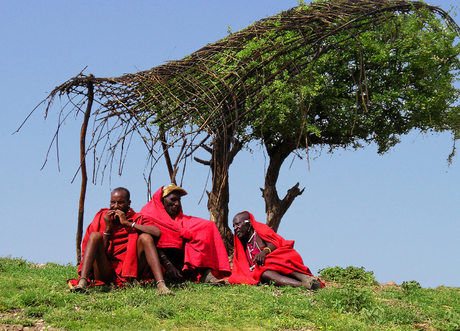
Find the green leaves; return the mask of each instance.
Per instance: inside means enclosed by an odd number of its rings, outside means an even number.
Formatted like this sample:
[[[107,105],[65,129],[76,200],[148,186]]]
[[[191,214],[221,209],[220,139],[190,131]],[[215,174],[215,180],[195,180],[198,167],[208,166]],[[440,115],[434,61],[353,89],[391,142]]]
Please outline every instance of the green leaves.
[[[343,268],[337,266],[335,267],[329,267],[319,270],[318,273],[322,279],[336,282],[342,284],[367,285],[376,285],[378,284],[376,280],[372,271],[365,271],[364,267],[356,267],[350,266]]]
[[[380,3],[368,9],[363,3],[357,11],[354,2],[340,1],[329,7],[330,1],[317,1],[311,4],[265,19],[204,48],[178,63],[173,63],[166,79],[159,84],[144,82],[144,109],[150,112],[150,124],[161,126],[177,137],[193,134],[198,129],[214,135],[224,132],[232,126],[232,133],[242,141],[260,140],[270,149],[290,141],[292,150],[327,146],[332,150],[339,147],[363,147],[371,143],[377,144],[379,153],[384,153],[399,142],[399,137],[415,129],[423,132],[450,130],[457,138],[460,120],[456,105],[460,92],[455,85],[460,73],[460,45],[455,43],[456,31],[433,13],[434,9],[420,2],[404,4],[396,8]],[[371,10],[373,15],[365,15],[366,10]]]

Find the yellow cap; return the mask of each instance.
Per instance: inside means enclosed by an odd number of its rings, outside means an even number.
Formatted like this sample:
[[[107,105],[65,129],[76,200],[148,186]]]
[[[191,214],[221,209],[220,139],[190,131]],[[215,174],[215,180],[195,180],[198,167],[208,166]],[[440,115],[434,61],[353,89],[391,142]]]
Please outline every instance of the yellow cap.
[[[162,198],[166,197],[166,196],[175,191],[179,192],[180,196],[188,195],[187,194],[187,192],[183,189],[182,188],[175,185],[176,184],[171,183],[171,184],[163,188],[162,193]]]

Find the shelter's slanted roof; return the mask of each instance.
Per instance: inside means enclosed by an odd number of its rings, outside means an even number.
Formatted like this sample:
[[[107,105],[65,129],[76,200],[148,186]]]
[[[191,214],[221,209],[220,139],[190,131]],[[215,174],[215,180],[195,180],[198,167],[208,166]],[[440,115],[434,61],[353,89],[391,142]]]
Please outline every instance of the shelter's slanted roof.
[[[47,99],[49,108],[55,96],[82,97],[79,101],[71,101],[75,106],[71,111],[79,111],[86,98],[88,84],[92,84],[99,104],[91,113],[95,121],[100,121],[97,128],[100,132],[93,132],[93,145],[109,136],[108,132],[115,128],[121,129],[114,145],[124,140],[128,134],[142,129],[142,136],[154,144],[158,138],[158,132],[151,129],[153,124],[161,124],[164,131],[181,126],[191,115],[203,117],[198,128],[211,134],[215,133],[217,122],[229,126],[259,105],[258,94],[262,88],[270,85],[280,71],[285,70],[294,74],[310,63],[316,56],[327,48],[322,42],[328,37],[343,31],[349,31],[350,35],[359,33],[389,20],[397,14],[413,12],[425,9],[442,17],[460,34],[460,30],[450,16],[440,8],[417,1],[389,0],[342,0],[319,2],[293,8],[271,17],[265,18],[216,42],[207,45],[182,59],[171,61],[148,70],[112,78],[100,78],[89,75],[80,74],[55,88]],[[286,61],[277,67],[265,70],[273,60],[300,50],[295,57],[285,57]],[[244,103],[249,97],[252,101],[249,107]],[[109,118],[116,119],[114,123],[107,125]]]

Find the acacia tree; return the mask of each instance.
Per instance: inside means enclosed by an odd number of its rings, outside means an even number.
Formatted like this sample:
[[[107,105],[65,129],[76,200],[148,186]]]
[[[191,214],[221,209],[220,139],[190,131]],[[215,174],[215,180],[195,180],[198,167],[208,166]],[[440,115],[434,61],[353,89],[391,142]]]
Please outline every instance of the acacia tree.
[[[272,85],[261,90],[265,95],[264,101],[257,110],[250,113],[248,117],[250,136],[254,139],[260,139],[265,147],[270,160],[265,179],[265,186],[262,190],[266,204],[267,224],[277,231],[282,217],[296,197],[302,193],[297,182],[281,200],[278,196],[276,185],[280,169],[284,161],[292,152],[326,146],[330,151],[338,147],[358,148],[374,142],[378,145],[378,153],[383,153],[399,142],[399,137],[414,129],[422,131],[452,131],[456,140],[459,134],[459,106],[454,105],[460,94],[454,84],[459,74],[460,66],[460,45],[455,45],[456,31],[448,28],[440,19],[427,10],[421,10],[416,13],[389,16],[387,22],[362,31],[362,27],[341,32],[323,40],[310,64],[301,70],[281,71]],[[288,55],[296,62],[305,50],[301,49]],[[282,66],[285,60],[277,64],[278,58],[271,66]],[[298,38],[295,33],[289,38]]]
[[[415,128],[423,130],[452,130],[458,138],[458,108],[450,106],[459,93],[452,85],[453,70],[458,70],[458,46],[452,45],[458,27],[448,14],[438,8],[418,1],[394,0],[342,0],[315,2],[307,6],[300,6],[262,20],[217,42],[208,45],[181,60],[173,61],[146,71],[114,78],[97,78],[80,74],[54,89],[47,100],[47,111],[56,96],[67,96],[74,107],[67,113],[61,109],[63,119],[73,112],[80,113],[86,101],[93,100],[91,89],[97,109],[87,111],[95,122],[90,142],[82,156],[82,170],[88,151],[100,145],[107,154],[107,163],[100,166],[103,170],[112,162],[116,151],[120,151],[122,161],[133,133],[139,133],[153,158],[155,150],[161,150],[161,155],[181,141],[181,160],[191,156],[200,145],[211,152],[210,160],[202,162],[211,166],[213,183],[207,206],[226,243],[230,246],[228,222],[228,170],[236,154],[249,141],[259,138],[266,147],[270,163],[263,192],[270,224],[276,230],[283,214],[301,191],[295,186],[282,201],[276,191],[277,174],[285,158],[293,152],[317,146],[341,147],[358,146],[363,143],[376,142],[382,152],[397,141],[397,136]],[[444,20],[434,19],[434,14],[440,15]],[[98,165],[103,158],[97,155]]]
[[[211,147],[206,148],[211,152],[211,160],[202,164],[213,165],[213,188],[209,196],[208,207],[215,222],[226,227],[228,214],[228,167],[243,144],[255,139],[261,139],[270,159],[262,192],[266,203],[267,223],[276,231],[284,214],[296,197],[302,193],[298,183],[291,188],[283,199],[279,199],[276,184],[280,169],[285,159],[294,151],[327,145],[331,150],[337,147],[360,147],[375,141],[381,154],[398,142],[398,135],[406,133],[412,129],[457,130],[452,118],[457,117],[457,110],[450,106],[459,95],[453,84],[457,73],[459,48],[453,45],[457,30],[451,29],[424,6],[410,15],[411,8],[398,8],[387,11],[376,20],[376,10],[369,10],[369,17],[363,14],[337,18],[331,15],[339,27],[332,31],[323,32],[319,41],[308,43],[304,30],[288,28],[272,29],[246,36],[244,46],[230,47],[213,56],[212,74],[237,72],[242,82],[232,93],[237,96],[252,85],[261,85],[255,94],[245,93],[244,105],[236,96],[233,112],[222,112],[227,116],[236,114],[232,120],[221,121],[232,125],[213,126],[216,133]],[[273,26],[283,26],[283,16],[271,18]],[[209,110],[205,107],[197,118],[192,115],[192,122],[202,124],[202,114]],[[315,6],[298,7],[295,11],[309,13]],[[310,28],[322,26],[314,19]],[[216,201],[213,197],[221,198],[221,205]],[[443,40],[439,44],[432,40]],[[333,4],[324,2],[321,6]],[[435,112],[440,116],[433,118]]]

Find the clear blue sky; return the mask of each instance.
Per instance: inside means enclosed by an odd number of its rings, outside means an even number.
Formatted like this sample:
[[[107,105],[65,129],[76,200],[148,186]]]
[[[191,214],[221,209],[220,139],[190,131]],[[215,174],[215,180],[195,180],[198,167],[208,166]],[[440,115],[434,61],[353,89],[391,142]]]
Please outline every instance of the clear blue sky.
[[[0,2],[0,100],[1,114],[4,126],[1,131],[0,198],[3,208],[0,238],[0,256],[20,257],[35,263],[54,262],[64,264],[76,262],[75,239],[80,187],[80,175],[71,183],[79,162],[78,138],[82,117],[68,119],[60,134],[60,172],[57,165],[56,148],[52,148],[47,166],[40,170],[56,128],[61,101],[57,98],[48,118],[44,121],[44,107],[37,110],[19,133],[12,135],[32,109],[56,86],[76,75],[83,69],[99,77],[112,77],[147,69],[184,56],[227,35],[228,25],[235,32],[253,22],[297,5],[297,0],[169,1],[18,1]],[[332,155],[325,152],[309,162],[296,160],[290,168],[291,158],[283,168],[278,187],[280,194],[299,181],[306,190],[294,203],[283,219],[278,232],[287,239],[296,240],[295,246],[313,272],[328,266],[363,266],[374,273],[379,282],[417,280],[425,287],[460,286],[459,237],[460,159],[456,157],[452,166],[447,166],[446,159],[453,145],[450,134],[423,136],[415,133],[403,138],[403,142],[384,156],[377,155],[374,145],[359,151],[337,151]],[[265,221],[264,203],[260,193],[266,161],[263,151],[254,145],[253,153],[240,152],[230,170],[230,217],[243,210],[251,211],[259,221]],[[129,152],[128,159],[121,177],[114,172],[112,178],[88,186],[85,220],[85,229],[99,208],[108,207],[111,188],[126,186],[132,193],[132,206],[137,212],[147,202],[146,187],[143,177],[146,151],[139,141],[135,141]],[[205,198],[199,205],[209,170],[193,162],[187,169],[183,187],[190,192],[183,200],[185,214],[208,218]],[[152,185],[155,189],[170,182],[164,166],[160,164],[155,170]],[[438,0],[431,2],[446,10],[450,9],[453,0]]]

